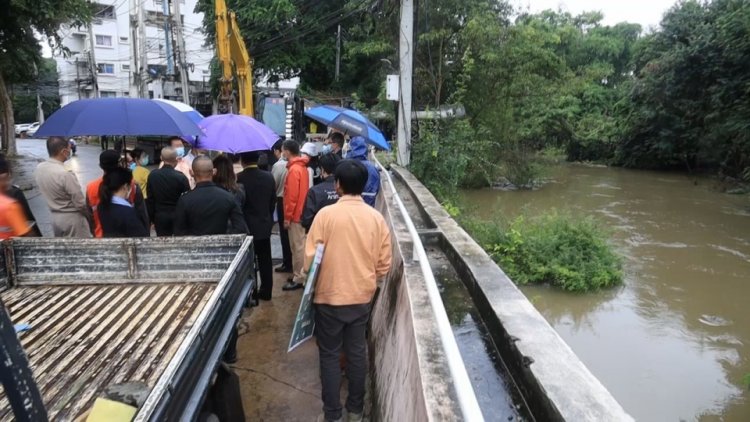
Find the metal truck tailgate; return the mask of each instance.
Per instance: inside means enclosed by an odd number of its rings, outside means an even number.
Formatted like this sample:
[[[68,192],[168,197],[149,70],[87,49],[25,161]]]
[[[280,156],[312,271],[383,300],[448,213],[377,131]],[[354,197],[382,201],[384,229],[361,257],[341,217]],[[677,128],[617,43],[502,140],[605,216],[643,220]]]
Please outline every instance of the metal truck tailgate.
[[[152,389],[152,396],[165,396],[156,386],[166,381],[170,385],[187,372],[188,368],[206,361],[190,360],[221,345],[211,344],[204,330],[214,331],[228,315],[220,305],[236,307],[237,297],[248,274],[247,261],[249,238],[233,236],[201,238],[200,243],[214,241],[214,247],[201,250],[188,242],[120,239],[116,242],[75,240],[72,244],[50,241],[33,243],[19,242],[10,253],[6,250],[8,280],[6,285],[0,284],[0,295],[14,324],[29,324],[30,330],[19,333],[20,341],[26,352],[50,420],[74,420],[88,411],[107,386],[140,380]],[[0,392],[0,421],[13,421],[13,414],[4,393]],[[53,265],[54,257],[61,258],[70,265]],[[97,266],[99,258],[108,262]],[[92,272],[101,278],[91,277]]]

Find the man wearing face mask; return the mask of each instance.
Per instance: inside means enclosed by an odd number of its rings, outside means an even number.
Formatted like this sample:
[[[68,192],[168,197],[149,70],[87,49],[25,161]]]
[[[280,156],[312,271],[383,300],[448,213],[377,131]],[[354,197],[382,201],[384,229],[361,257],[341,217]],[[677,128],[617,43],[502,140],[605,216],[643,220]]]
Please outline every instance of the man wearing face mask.
[[[55,237],[91,237],[91,231],[89,221],[90,216],[81,188],[75,174],[65,169],[63,163],[71,157],[72,153],[68,140],[61,137],[50,137],[46,143],[49,159],[39,164],[34,173],[36,183],[50,210],[51,216],[53,233]]]
[[[142,149],[136,148],[132,150],[131,154],[133,161],[128,165],[133,175],[133,179],[138,185],[144,198],[147,198],[147,182],[150,172],[146,167],[149,163],[149,156]]]
[[[176,151],[171,147],[165,147],[161,151],[162,168],[153,170],[148,177],[147,192],[147,201],[148,213],[155,228],[157,236],[172,236],[174,232],[175,209],[182,194],[190,190],[188,179],[180,172],[175,169],[178,163]]]
[[[188,180],[191,189],[195,188],[195,181],[190,172],[193,161],[195,157],[192,152],[193,151],[186,148],[186,144],[182,138],[175,136],[170,138],[170,147],[173,148],[177,155],[177,163],[174,169],[185,175]],[[164,164],[163,161],[159,168],[162,168]]]

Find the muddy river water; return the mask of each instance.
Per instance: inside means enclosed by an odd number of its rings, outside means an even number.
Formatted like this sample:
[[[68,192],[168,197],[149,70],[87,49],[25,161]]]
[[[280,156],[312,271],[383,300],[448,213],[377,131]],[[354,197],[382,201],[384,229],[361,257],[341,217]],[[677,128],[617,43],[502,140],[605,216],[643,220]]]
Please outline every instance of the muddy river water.
[[[626,279],[622,287],[597,293],[571,294],[544,287],[523,287],[523,291],[589,368],[638,421],[750,421],[750,391],[742,379],[750,376],[750,196],[720,194],[709,179],[694,179],[685,175],[572,165],[551,169],[550,183],[535,191],[512,191],[486,190],[465,192],[463,196],[473,213],[483,218],[512,218],[519,215],[532,215],[552,209],[568,210],[575,215],[592,215],[612,230],[612,241],[624,258]]]

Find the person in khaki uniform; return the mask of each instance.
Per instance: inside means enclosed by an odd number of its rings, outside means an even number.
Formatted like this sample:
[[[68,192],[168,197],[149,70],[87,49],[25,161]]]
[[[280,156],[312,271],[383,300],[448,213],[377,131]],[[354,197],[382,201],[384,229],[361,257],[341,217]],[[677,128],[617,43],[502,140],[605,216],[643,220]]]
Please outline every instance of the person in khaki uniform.
[[[61,137],[50,137],[47,141],[47,150],[50,158],[38,165],[34,173],[36,183],[50,210],[52,223],[53,235],[57,237],[91,237],[90,217],[84,196],[81,187],[75,174],[65,169],[64,164],[72,155],[71,147],[68,141]]]

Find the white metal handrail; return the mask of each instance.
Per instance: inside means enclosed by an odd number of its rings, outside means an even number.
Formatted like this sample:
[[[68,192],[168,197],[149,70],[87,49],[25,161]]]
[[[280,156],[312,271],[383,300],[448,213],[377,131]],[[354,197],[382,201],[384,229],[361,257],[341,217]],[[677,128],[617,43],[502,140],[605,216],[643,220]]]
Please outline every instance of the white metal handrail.
[[[465,421],[483,421],[484,419],[458,347],[433,273],[430,267],[428,259],[417,230],[397,192],[390,174],[373,155],[373,158],[387,178],[394,200],[402,215],[413,242],[413,260],[418,261],[425,280],[429,300],[434,313],[440,338],[448,363],[449,368],[456,390],[458,401]]]

